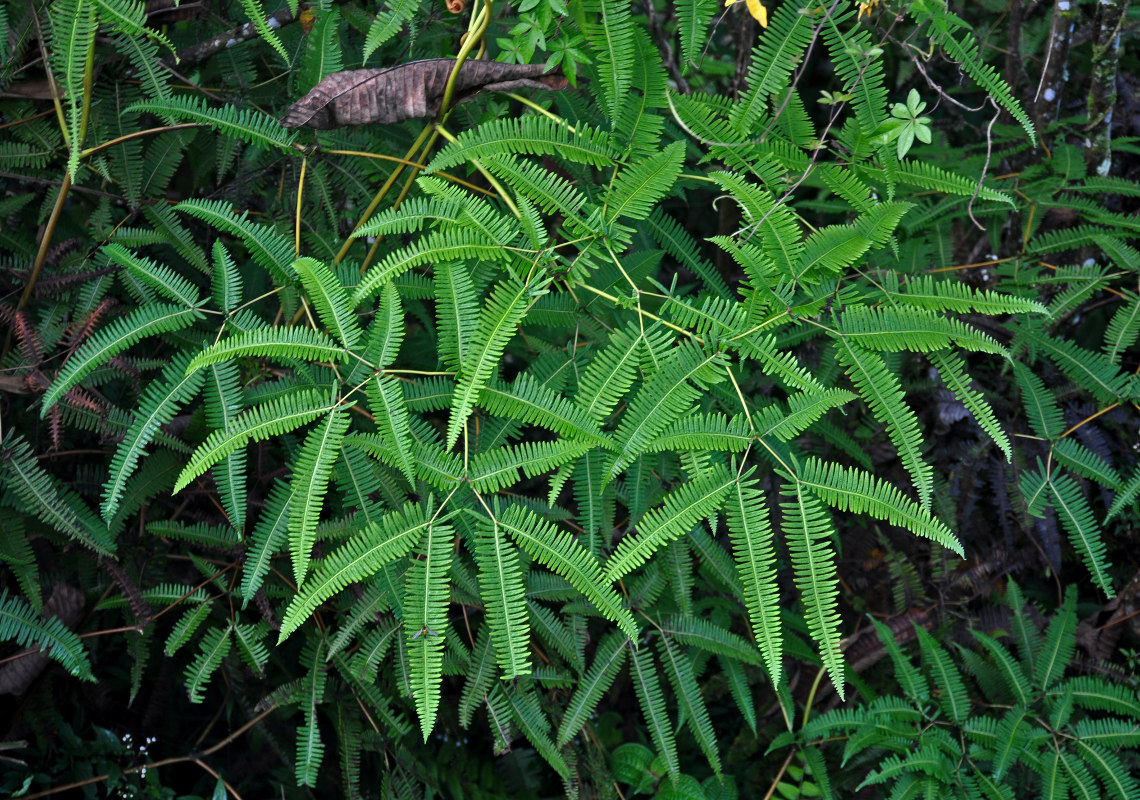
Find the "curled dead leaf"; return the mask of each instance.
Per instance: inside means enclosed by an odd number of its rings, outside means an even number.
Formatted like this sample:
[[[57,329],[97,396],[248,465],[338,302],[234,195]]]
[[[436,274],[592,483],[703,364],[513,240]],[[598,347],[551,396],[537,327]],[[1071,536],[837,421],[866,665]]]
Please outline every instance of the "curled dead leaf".
[[[446,0],[446,6],[448,11],[453,14],[460,14],[465,8],[466,4],[466,0]]]
[[[384,69],[369,69],[338,72],[327,76],[306,95],[294,104],[279,123],[289,129],[304,126],[319,130],[370,123],[389,124],[411,119],[432,117],[438,114],[447,82],[455,63],[454,59],[427,59]],[[481,61],[467,61],[460,68],[452,94],[452,105],[458,105],[485,91],[512,91],[525,88],[556,90],[564,89],[568,82],[562,74],[547,73],[543,65],[526,65]]]

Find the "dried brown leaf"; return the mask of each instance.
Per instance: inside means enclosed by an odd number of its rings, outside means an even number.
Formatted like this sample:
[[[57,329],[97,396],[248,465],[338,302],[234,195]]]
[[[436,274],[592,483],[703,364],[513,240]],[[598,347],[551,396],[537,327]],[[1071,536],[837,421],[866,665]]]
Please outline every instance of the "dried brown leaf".
[[[404,64],[389,68],[345,71],[329,75],[289,109],[280,124],[288,129],[305,126],[319,130],[370,123],[389,124],[411,119],[432,117],[438,114],[447,82],[455,63],[454,59],[429,59]],[[543,65],[524,65],[482,61],[466,61],[460,68],[452,95],[452,105],[468,101],[482,91],[512,91],[525,88],[559,90],[566,87],[567,80],[561,74],[546,73]]]

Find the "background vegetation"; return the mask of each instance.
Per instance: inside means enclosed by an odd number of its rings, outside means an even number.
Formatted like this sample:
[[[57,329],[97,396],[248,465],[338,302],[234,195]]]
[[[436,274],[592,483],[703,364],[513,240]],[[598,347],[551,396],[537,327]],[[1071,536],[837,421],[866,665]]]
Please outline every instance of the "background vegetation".
[[[0,370],[0,593],[1,791],[5,796],[246,797],[1138,797],[1140,577],[1135,557],[1140,516],[1140,251],[1136,15],[1122,2],[832,2],[627,4],[619,0],[325,2],[299,5],[121,0],[0,3],[0,314],[7,327]],[[276,120],[327,74],[437,57],[543,63],[570,79],[566,91],[482,95],[428,119],[325,131],[285,130]]]

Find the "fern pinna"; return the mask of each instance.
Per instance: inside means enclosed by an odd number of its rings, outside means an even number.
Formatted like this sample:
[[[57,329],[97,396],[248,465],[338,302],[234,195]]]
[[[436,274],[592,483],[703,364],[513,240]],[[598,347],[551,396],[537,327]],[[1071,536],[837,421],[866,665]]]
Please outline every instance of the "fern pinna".
[[[1140,484],[1071,436],[1057,394],[1066,380],[1103,407],[1136,399],[1139,384],[1120,364],[1140,333],[1135,292],[1105,328],[1100,351],[1055,336],[1055,323],[1109,275],[1042,303],[1021,275],[1003,275],[999,290],[925,272],[947,264],[938,220],[948,209],[1004,220],[1024,195],[920,146],[908,155],[891,120],[886,59],[853,4],[782,3],[752,52],[737,96],[678,90],[677,76],[695,79],[715,8],[687,0],[677,10],[683,65],[669,74],[643,21],[619,0],[529,3],[524,26],[559,25],[560,58],[576,92],[513,98],[509,114],[483,100],[418,127],[338,130],[310,146],[262,109],[173,94],[138,55],[140,87],[114,101],[84,85],[84,56],[119,3],[63,3],[76,14],[51,13],[56,79],[64,81],[68,171],[108,170],[101,149],[138,155],[137,140],[167,126],[214,146],[208,167],[240,178],[224,196],[157,201],[179,160],[155,149],[157,165],[126,188],[147,224],[111,225],[91,249],[95,283],[74,301],[94,308],[111,288],[134,301],[69,349],[40,398],[40,413],[87,426],[114,440],[95,509],[33,459],[27,437],[5,433],[3,461],[12,513],[39,519],[53,543],[113,558],[120,542],[138,534],[185,546],[185,571],[139,590],[139,600],[171,612],[163,639],[152,644],[178,659],[189,703],[204,703],[235,665],[260,677],[283,652],[291,678],[266,688],[260,710],[295,707],[294,777],[316,787],[335,748],[345,780],[359,782],[360,743],[419,740],[483,724],[498,753],[525,740],[574,793],[591,749],[589,725],[615,686],[629,688],[658,762],[676,790],[692,781],[680,747],[691,738],[719,779],[726,733],[709,709],[709,685],[721,686],[754,732],[757,684],[765,681],[783,719],[796,716],[788,675],[793,661],[817,665],[842,698],[841,533],[855,519],[929,541],[934,562],[964,555],[913,378],[939,384],[977,425],[972,435],[1000,470],[1017,470],[1026,516],[1053,515],[1097,587],[1114,585],[1088,481],[1116,491],[1109,517],[1125,513]],[[295,97],[329,74],[394,53],[393,38],[427,3],[395,2],[368,20],[324,2],[307,37],[269,23],[258,0],[241,3],[270,63]],[[1015,121],[1026,114],[952,14],[912,3],[909,14]],[[1133,236],[1088,206],[1088,226],[1040,236],[1027,224],[1024,262],[1094,244],[1135,270]],[[966,724],[961,675],[934,641],[919,638],[939,693],[892,648],[909,699]],[[0,596],[8,619],[0,635],[36,645],[81,678],[93,674],[71,632],[37,622],[30,604]],[[801,89],[806,57],[828,60],[839,98],[819,111]],[[1008,371],[1025,408],[1011,410],[970,376],[977,364]],[[1020,718],[969,730],[976,748],[1029,739]],[[494,20],[491,3],[477,3],[458,58],[474,58]],[[202,505],[191,523],[156,512],[127,527],[150,496]],[[798,741],[869,722],[844,715],[820,716]],[[902,755],[873,778],[925,781]],[[1033,459],[1015,451],[1008,415],[1032,430]],[[801,754],[800,775],[825,778],[816,752]],[[257,71],[248,55],[226,54],[243,80]],[[1059,180],[1032,189],[1045,198],[1081,186]],[[690,221],[687,210],[722,212],[715,228]],[[1048,386],[1027,363],[1054,366]],[[641,782],[655,761],[626,766]],[[89,408],[75,398],[112,387]],[[107,613],[130,606],[122,599],[103,599]],[[249,187],[279,200],[252,203]]]

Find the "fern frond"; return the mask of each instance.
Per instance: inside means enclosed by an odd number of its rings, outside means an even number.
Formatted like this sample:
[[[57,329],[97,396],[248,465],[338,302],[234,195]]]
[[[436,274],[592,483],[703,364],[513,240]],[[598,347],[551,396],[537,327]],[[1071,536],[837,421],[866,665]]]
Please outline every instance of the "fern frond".
[[[188,308],[161,303],[154,303],[137,308],[125,316],[114,320],[90,337],[64,364],[41,400],[41,418],[45,416],[64,393],[97,368],[104,365],[111,358],[146,337],[161,335],[185,328],[203,318],[203,314],[195,308]]]
[[[212,430],[228,429],[242,408],[239,368],[235,362],[230,361],[211,366],[205,373],[206,415],[207,422]],[[246,483],[246,453],[239,450],[231,453],[214,466],[215,481],[231,526],[240,534],[245,528],[247,490]]]
[[[528,374],[520,375],[509,388],[498,384],[492,384],[483,388],[479,396],[479,405],[493,415],[544,427],[571,440],[606,447],[612,446],[591,419],[559,394],[545,387]]]
[[[614,682],[629,651],[628,641],[616,630],[606,634],[598,645],[589,669],[579,682],[562,718],[556,740],[558,746],[563,746],[573,739],[595,709],[602,696]]]
[[[296,459],[292,481],[293,499],[289,515],[290,550],[292,557],[294,578],[298,586],[303,586],[307,573],[318,520],[325,497],[333,463],[339,455],[350,420],[345,410],[330,414],[309,433]]]
[[[693,646],[722,658],[764,668],[765,663],[756,647],[737,634],[732,633],[701,617],[674,615],[661,624],[662,632],[685,644]]]
[[[113,555],[116,543],[106,525],[101,522],[82,499],[42,468],[25,438],[9,428],[3,440],[0,464],[6,477],[5,483],[24,504],[27,512],[35,516],[53,529],[76,539],[101,555]]]
[[[1063,413],[1055,397],[1045,386],[1041,378],[1026,364],[1019,360],[1014,360],[1013,365],[1014,377],[1019,387],[1022,399],[1031,425],[1037,435],[1049,440],[1054,440],[1060,437],[1065,429]]]
[[[756,486],[754,480],[738,480],[730,490],[725,515],[737,570],[743,590],[742,597],[750,619],[755,641],[762,655],[772,685],[777,687],[781,685],[783,642],[780,614],[780,599],[776,576],[776,555],[773,535],[763,494]]]
[[[1002,680],[1005,689],[1017,704],[1025,705],[1032,702],[1032,688],[1028,677],[1021,666],[1010,654],[1008,650],[993,638],[979,631],[971,629],[971,633],[974,637],[983,647],[989,655],[991,663],[997,667],[996,673]]]
[[[1121,487],[1110,508],[1106,517],[1106,523],[1114,518],[1130,505],[1135,502],[1140,493],[1140,465],[1138,467],[1131,478],[1126,482]]]
[[[637,626],[631,614],[615,591],[609,586],[597,561],[571,533],[557,529],[551,524],[540,519],[533,511],[519,504],[512,504],[497,519],[498,525],[509,533],[522,549],[538,562],[567,579],[606,618],[618,624],[631,640],[637,637]]]
[[[40,651],[63,666],[72,675],[86,681],[96,682],[88,655],[79,637],[56,616],[44,621],[23,598],[8,596],[8,590],[4,589],[0,594],[0,641],[15,641],[16,645]]]
[[[466,163],[475,159],[483,160],[505,153],[520,155],[553,156],[598,168],[612,166],[619,154],[608,133],[581,122],[576,122],[572,133],[564,124],[544,116],[528,115],[519,117],[492,120],[459,134],[455,141],[443,147],[427,166],[425,172],[430,174]]]
[[[892,299],[931,310],[964,313],[971,312],[990,315],[1019,314],[1046,314],[1046,307],[1038,301],[995,292],[991,290],[977,289],[962,281],[955,279],[935,281],[930,275],[910,277],[900,292],[890,294]]]
[[[144,451],[160,428],[171,421],[179,409],[196,393],[203,382],[204,373],[187,374],[188,354],[178,352],[163,371],[161,377],[149,385],[140,399],[134,420],[123,439],[118,445],[112,458],[109,477],[104,485],[102,514],[105,520],[110,520],[118,508],[127,479],[131,477]]]
[[[1119,363],[1125,352],[1135,346],[1140,336],[1140,296],[1133,292],[1123,291],[1124,302],[1113,315],[1105,331],[1103,347],[1104,355],[1113,363]]]
[[[917,417],[904,401],[904,396],[897,376],[890,372],[880,356],[849,343],[844,339],[837,342],[837,358],[845,365],[849,376],[876,418],[885,425],[889,437],[898,450],[901,461],[914,481],[922,506],[928,508],[933,487],[933,468],[922,458],[921,449],[923,442]]]
[[[798,481],[793,484],[785,484],[782,491],[785,499],[780,505],[784,516],[784,536],[790,555],[797,587],[800,591],[808,629],[820,648],[820,657],[838,694],[844,697],[843,662],[839,644],[840,617],[837,610],[838,578],[834,549],[830,541],[835,532],[829,515],[815,495],[807,490],[806,485]]]
[[[171,300],[192,308],[197,306],[202,302],[197,289],[191,282],[177,274],[170,268],[135,254],[118,244],[108,244],[102,248],[102,252],[115,262],[127,268],[128,272],[136,278],[143,281]]]
[[[1106,547],[1091,509],[1078,484],[1069,475],[1056,471],[1048,480],[1051,501],[1071,542],[1084,561],[1095,583],[1111,598],[1114,594],[1107,571]]]
[[[352,582],[360,581],[374,574],[384,565],[404,555],[417,545],[431,526],[432,509],[410,504],[399,510],[389,513],[380,522],[371,524],[324,558],[295,596],[284,614],[280,637],[281,641],[299,627],[320,604]]]
[[[703,451],[742,452],[755,441],[755,435],[750,431],[748,421],[742,414],[730,419],[721,414],[693,414],[678,419],[665,428],[646,448],[647,452],[694,450]]]
[[[184,683],[187,689],[190,702],[196,704],[204,702],[204,693],[207,685],[232,646],[231,627],[227,626],[218,628],[212,628],[204,634],[195,657],[185,670]]]
[[[680,776],[680,768],[674,733],[660,685],[656,664],[650,648],[645,647],[634,650],[632,655],[630,673],[643,715],[659,756],[663,759],[671,779],[675,785]]]
[[[251,222],[248,218],[248,212],[237,213],[227,201],[187,199],[174,206],[174,211],[182,211],[211,225],[219,230],[232,234],[241,238],[254,262],[271,273],[278,284],[291,284],[295,274],[292,267],[294,259],[294,245],[292,240],[268,226]],[[273,125],[282,130],[274,120]]]
[[[411,485],[415,484],[416,467],[413,454],[413,447],[408,412],[399,383],[392,376],[376,375],[367,384],[369,405],[380,434],[388,446],[389,458],[405,477]]]
[[[259,328],[230,336],[205,349],[194,357],[187,368],[192,372],[208,365],[248,356],[281,359],[294,359],[335,362],[345,359],[347,355],[345,348],[320,331],[298,327]]]
[[[530,630],[520,563],[517,551],[500,530],[494,517],[480,519],[475,550],[479,571],[480,594],[485,604],[487,624],[490,628],[493,645],[504,680],[530,674],[532,668],[527,655],[530,639]]]
[[[289,525],[289,510],[292,503],[292,488],[287,482],[276,482],[271,490],[258,522],[255,526],[247,546],[241,588],[244,608],[261,586],[265,576],[270,570],[272,558],[286,544]]]
[[[611,222],[621,217],[639,220],[647,218],[654,206],[671,188],[680,172],[684,151],[684,143],[679,141],[666,146],[661,152],[619,170],[603,198],[607,220]]]
[[[583,7],[587,13],[598,14],[597,27],[590,31],[588,37],[597,67],[602,104],[608,120],[617,121],[621,115],[621,109],[632,84],[634,58],[636,54],[635,33],[630,6],[620,0],[592,0]]]
[[[317,706],[322,702],[327,678],[325,666],[325,644],[324,635],[309,636],[301,653],[300,664],[307,671],[301,682],[299,704],[302,708],[304,723],[297,728],[297,742],[295,762],[295,772],[299,786],[315,786],[319,769],[324,753],[324,745],[321,739],[316,717]]]
[[[913,308],[884,308],[859,307],[845,310],[838,326],[839,334],[867,350],[928,352],[943,349],[953,343],[965,349],[1006,355],[1005,349],[995,340],[955,319],[940,316],[935,313]]]
[[[240,448],[245,446],[250,439],[260,440],[285,433],[328,413],[335,407],[326,392],[313,389],[304,389],[288,394],[247,410],[235,420],[230,428],[212,432],[198,449],[180,475],[173,491],[178,492],[215,463]]]
[[[571,773],[565,760],[549,737],[549,724],[529,683],[523,684],[516,683],[505,688],[504,693],[519,729],[542,757],[563,779],[568,779]]]
[[[984,200],[1014,205],[1013,201],[1007,194],[990,188],[967,176],[952,172],[927,161],[905,159],[894,167],[894,177],[899,183],[917,188],[923,191],[930,191],[966,197],[977,197]],[[873,175],[882,171],[867,169]]]
[[[296,260],[292,265],[314,305],[321,321],[344,347],[351,350],[356,346],[362,334],[360,326],[349,305],[348,294],[329,268],[323,263],[307,256]]]
[[[433,523],[429,519],[419,539],[415,556],[405,577],[404,620],[410,671],[411,690],[425,743],[434,726],[440,697],[444,638],[448,627],[447,608],[449,597],[448,571],[451,563],[453,530],[449,525]]]
[[[524,442],[513,446],[501,447],[476,455],[471,461],[468,471],[473,490],[482,493],[496,492],[518,482],[520,470],[526,477],[531,478],[579,458],[594,446],[588,442],[582,443],[565,440],[550,442]]]
[[[854,399],[858,396],[844,389],[830,388],[819,393],[803,391],[792,394],[788,400],[788,410],[785,414],[780,406],[775,404],[764,409],[754,417],[753,422],[756,428],[756,433],[761,436],[772,436],[782,442],[789,442],[812,425],[831,409],[839,407]]]
[[[658,641],[658,652],[679,707],[714,773],[719,776],[721,772],[721,767],[716,738],[706,705],[693,672],[693,665],[688,654],[683,651],[678,642],[671,641],[668,636],[662,635]]]
[[[686,534],[691,528],[718,508],[736,479],[725,467],[716,464],[707,475],[683,484],[666,495],[663,505],[646,513],[637,524],[637,533],[627,534],[605,565],[607,578],[612,581],[618,580],[640,566],[660,547]]]
[[[968,409],[979,426],[1005,454],[1007,462],[1012,460],[1012,448],[1007,436],[1000,426],[992,408],[981,392],[971,386],[966,375],[964,361],[957,353],[950,351],[939,351],[928,354],[928,357],[945,385],[953,391],[956,398]]]
[[[185,120],[210,127],[225,135],[231,136],[246,143],[281,151],[291,152],[296,135],[294,131],[284,128],[272,117],[251,108],[239,109],[233,106],[209,107],[201,97],[189,94],[176,96],[163,100],[156,99],[137,102],[124,109],[122,113],[144,112],[166,117]]]
[[[657,243],[671,256],[701,279],[705,287],[718,297],[729,299],[733,298],[733,294],[714,266],[701,256],[697,242],[693,238],[682,226],[658,206],[647,217],[643,226]]]
[[[95,3],[86,0],[62,0],[51,5],[48,9],[50,24],[50,45],[48,49],[52,76],[60,85],[59,95],[66,98],[66,118],[69,155],[66,169],[72,178],[76,178],[82,145],[83,123],[87,114],[84,104],[90,101],[89,92],[84,92],[88,58],[94,50],[97,23]]]
[[[1052,451],[1054,457],[1059,464],[1086,478],[1115,491],[1119,489],[1121,484],[1120,476],[1105,459],[1072,437],[1061,439],[1054,443]]]
[[[1018,338],[1043,352],[1067,375],[1076,383],[1093,394],[1097,399],[1106,404],[1118,401],[1129,396],[1129,375],[1101,354],[1081,347],[1071,342],[1046,335],[1037,325],[1023,324],[1018,330]]]
[[[569,219],[576,218],[588,200],[581,190],[559,175],[536,163],[521,163],[506,153],[482,162],[490,173],[505,181],[512,191],[527,197],[546,213],[558,213]]]
[[[748,89],[733,106],[729,119],[732,124],[741,134],[752,135],[758,123],[765,115],[772,96],[782,94],[787,88],[793,71],[801,60],[813,37],[813,16],[803,13],[798,3],[784,3],[770,17],[768,26],[752,54],[748,69]]]

